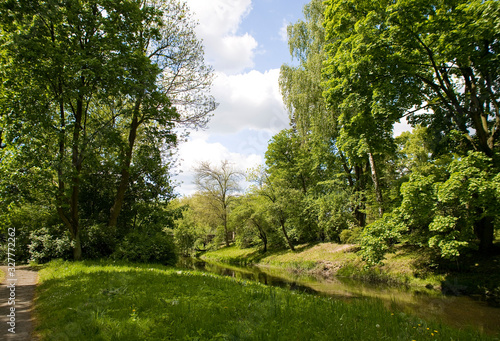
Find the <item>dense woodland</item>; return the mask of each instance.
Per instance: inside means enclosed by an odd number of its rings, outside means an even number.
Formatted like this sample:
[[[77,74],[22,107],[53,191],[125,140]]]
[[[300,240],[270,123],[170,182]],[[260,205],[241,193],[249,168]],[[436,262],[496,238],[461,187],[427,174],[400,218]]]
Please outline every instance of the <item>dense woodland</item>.
[[[263,165],[246,171],[224,159],[220,164],[201,163],[196,169],[197,194],[177,199],[170,176],[180,127],[203,127],[217,103],[209,94],[213,70],[203,62],[203,47],[194,34],[194,22],[185,6],[174,1],[3,1],[1,5],[0,113],[0,227],[16,227],[20,259],[42,261],[57,257],[96,258],[111,256],[131,260],[173,262],[176,253],[188,255],[224,245],[255,246],[293,249],[297,244],[326,241],[359,244],[361,253],[368,264],[377,264],[392,247],[419,247],[437,259],[454,261],[467,254],[492,252],[500,223],[500,160],[499,156],[500,112],[500,3],[496,1],[433,1],[313,0],[304,7],[304,19],[288,27],[290,53],[298,63],[281,67],[280,86],[292,128],[279,132],[270,140]],[[394,124],[406,119],[414,129],[394,137]],[[252,184],[246,191],[240,187],[245,179]]]

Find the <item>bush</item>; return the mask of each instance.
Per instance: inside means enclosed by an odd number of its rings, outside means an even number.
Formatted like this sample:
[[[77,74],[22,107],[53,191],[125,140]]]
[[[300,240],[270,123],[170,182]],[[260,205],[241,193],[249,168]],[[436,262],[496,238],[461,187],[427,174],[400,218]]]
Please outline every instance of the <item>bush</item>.
[[[363,231],[363,228],[358,226],[352,226],[351,228],[343,230],[342,231],[339,236],[341,243],[346,244],[355,244],[359,243],[361,239],[361,235]]]
[[[68,236],[60,227],[52,226],[51,228],[45,227],[31,232],[30,237],[31,242],[28,247],[30,256],[30,260],[39,263],[45,263],[53,259],[59,258],[68,259],[71,257],[71,243]]]
[[[97,259],[110,256],[116,248],[116,242],[115,229],[104,224],[96,224],[87,227],[82,230],[82,250],[83,256],[87,259]]]
[[[122,241],[118,244],[117,249],[113,255],[114,258],[133,262],[156,263],[175,265],[177,258],[173,239],[172,235],[162,232],[153,231],[149,232],[145,231],[135,231],[126,235]]]
[[[4,211],[0,216],[2,220],[0,226],[1,230],[6,233],[8,228],[14,228],[16,245],[15,250],[15,258],[17,263],[24,263],[32,260],[41,261],[41,262],[50,260],[51,255],[61,255],[55,258],[65,255],[65,248],[70,246],[69,239],[65,233],[65,229],[59,223],[59,219],[55,213],[55,208],[48,206],[30,204],[26,204],[22,206],[17,206],[11,205],[8,210]],[[0,252],[0,261],[5,262],[7,255],[7,246],[6,239],[1,241]]]

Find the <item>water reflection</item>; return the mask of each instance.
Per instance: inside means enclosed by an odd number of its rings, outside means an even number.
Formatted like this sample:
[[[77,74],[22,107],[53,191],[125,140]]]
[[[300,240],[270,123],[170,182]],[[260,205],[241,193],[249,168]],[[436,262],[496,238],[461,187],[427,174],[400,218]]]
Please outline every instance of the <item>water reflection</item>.
[[[466,297],[453,297],[435,294],[430,291],[417,292],[404,289],[366,283],[346,278],[320,279],[315,277],[294,275],[285,270],[252,266],[248,267],[239,267],[202,261],[198,259],[184,258],[179,261],[178,268],[191,269],[208,272],[240,279],[259,282],[265,284],[318,295],[323,295],[345,300],[350,300],[356,298],[373,297],[381,299],[388,309],[418,316],[426,320],[436,320],[455,327],[462,328],[469,326],[489,334],[500,334],[500,309],[489,306],[484,302]]]

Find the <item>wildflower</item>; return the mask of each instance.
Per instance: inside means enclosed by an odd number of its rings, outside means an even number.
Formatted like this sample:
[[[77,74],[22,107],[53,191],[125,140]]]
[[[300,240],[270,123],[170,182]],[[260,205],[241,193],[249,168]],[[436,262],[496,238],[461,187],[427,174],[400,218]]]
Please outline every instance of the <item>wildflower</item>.
[[[431,333],[431,336],[434,336],[434,333]]]
[[[434,333],[438,333],[438,331],[436,330],[434,330]]]
[[[376,328],[380,328],[380,325],[378,324],[376,324]]]

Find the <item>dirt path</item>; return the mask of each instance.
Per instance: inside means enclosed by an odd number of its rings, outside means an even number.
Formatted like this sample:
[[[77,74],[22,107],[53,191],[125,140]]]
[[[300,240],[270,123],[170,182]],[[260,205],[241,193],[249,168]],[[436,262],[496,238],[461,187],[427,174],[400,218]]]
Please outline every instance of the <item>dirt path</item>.
[[[32,311],[35,288],[37,283],[38,275],[36,271],[27,266],[16,266],[14,276],[11,277],[7,266],[0,266],[0,268],[5,274],[5,278],[0,288],[0,340],[13,341],[35,340],[31,335],[33,331]],[[15,312],[11,312],[11,308],[15,308]],[[15,291],[12,287],[12,284],[15,284]],[[9,300],[14,304],[9,305]],[[12,302],[11,297],[16,300]],[[10,332],[15,330],[15,333]]]

